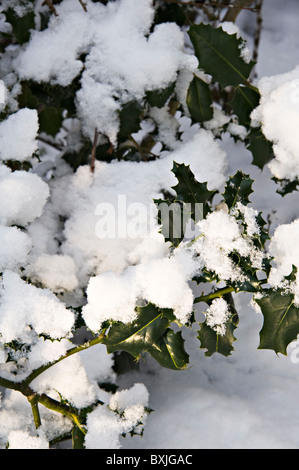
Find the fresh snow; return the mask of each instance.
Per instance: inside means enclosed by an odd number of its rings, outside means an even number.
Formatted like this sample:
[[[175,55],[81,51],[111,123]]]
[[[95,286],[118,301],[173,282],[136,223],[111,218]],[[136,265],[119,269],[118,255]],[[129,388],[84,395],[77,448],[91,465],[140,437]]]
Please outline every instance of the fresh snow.
[[[251,306],[251,294],[240,294],[235,297],[236,308],[240,316],[240,323],[234,333],[238,340],[234,343],[235,351],[227,358],[217,355],[207,358],[198,348],[197,332],[186,330],[184,334],[192,368],[181,372],[161,370],[157,364],[148,357],[146,364],[140,364],[139,370],[120,377],[120,385],[125,387],[137,380],[144,383],[148,388],[150,397],[149,404],[155,411],[148,416],[143,439],[123,439],[123,448],[128,449],[220,449],[290,449],[299,447],[298,428],[299,412],[297,407],[298,371],[298,342],[289,345],[287,357],[265,350],[257,350],[263,319]],[[257,67],[258,79],[291,72],[299,62],[299,44],[297,32],[298,2],[290,0],[284,5],[278,0],[265,0],[263,8],[263,27]],[[239,168],[255,180],[253,185],[254,193],[249,197],[255,210],[263,211],[264,218],[270,217],[272,235],[279,224],[289,224],[298,218],[299,196],[297,191],[282,198],[276,192],[277,186],[271,179],[273,175],[267,167],[262,171],[251,166],[252,155],[227,135],[222,143],[229,157],[228,172],[232,176]],[[239,15],[238,25],[252,50],[251,35],[254,25],[250,11]],[[196,315],[199,321],[203,321],[203,316],[200,312],[204,304],[198,304]],[[296,229],[286,226],[289,241]],[[286,123],[292,124],[283,114],[272,119],[280,118]],[[289,274],[290,264],[283,271]],[[285,243],[286,250],[292,246]]]
[[[1,265],[4,272],[0,290],[0,320],[1,342],[18,341],[31,344],[31,350],[24,359],[22,350],[13,358],[17,363],[19,381],[37,367],[62,357],[73,346],[69,340],[75,317],[66,304],[87,295],[83,316],[90,329],[98,330],[106,319],[129,321],[134,319],[136,302],[146,299],[162,307],[171,307],[181,324],[188,321],[194,296],[202,294],[202,284],[197,291],[188,283],[194,274],[206,266],[224,279],[244,280],[227,255],[233,251],[251,258],[258,270],[262,255],[243,237],[241,227],[223,205],[197,225],[202,234],[189,250],[179,248],[170,254],[157,225],[153,201],[178,182],[171,172],[173,162],[189,164],[199,182],[208,182],[208,188],[221,190],[228,175],[241,168],[255,180],[252,199],[254,209],[237,204],[236,213],[242,216],[248,234],[255,236],[259,231],[255,218],[260,209],[268,216],[274,237],[269,250],[277,258],[269,280],[277,287],[290,272],[292,262],[297,266],[298,192],[281,199],[271,176],[299,176],[297,133],[298,119],[297,87],[299,42],[297,32],[298,2],[289,0],[289,10],[277,0],[264,0],[264,21],[257,72],[262,94],[261,105],[251,116],[274,144],[276,159],[262,172],[251,166],[251,154],[229,136],[245,137],[245,129],[231,121],[216,107],[214,118],[201,129],[188,127],[188,119],[181,120],[184,143],[174,140],[178,125],[176,119],[165,122],[165,109],[152,108],[151,117],[158,125],[159,139],[170,149],[153,162],[97,162],[92,175],[89,166],[81,167],[73,175],[57,155],[42,157],[40,164],[33,160],[33,171],[10,171],[5,165],[0,165],[0,209]],[[192,368],[179,372],[162,369],[150,358],[139,365],[139,369],[118,377],[113,370],[113,358],[103,345],[94,346],[56,364],[32,382],[33,389],[57,399],[63,398],[76,407],[82,408],[97,400],[104,402],[88,414],[86,448],[298,448],[297,343],[290,344],[288,357],[278,357],[271,351],[256,350],[263,318],[252,309],[252,295],[240,294],[235,298],[240,321],[236,334],[235,350],[229,358],[215,355],[207,359],[198,346],[197,331],[182,329]],[[136,97],[142,99],[146,91],[167,86],[178,77],[178,95],[184,96],[198,61],[183,51],[183,33],[174,24],[162,24],[151,30],[153,11],[150,0],[122,0],[105,5],[90,2],[87,15],[78,2],[67,0],[57,7],[59,17],[52,16],[49,29],[34,35],[16,59],[13,52],[4,62],[9,88],[9,107],[16,112],[0,124],[0,159],[26,161],[37,148],[37,116],[35,111],[14,109],[18,86],[14,67],[19,77],[67,85],[82,71],[81,54],[88,54],[76,106],[86,135],[93,139],[95,123],[114,143],[119,127],[117,116],[120,106]],[[42,429],[35,431],[28,400],[13,390],[2,397],[0,413],[0,445],[10,439],[10,448],[47,448],[49,440],[57,437],[56,432],[70,432],[70,422],[42,407]],[[223,335],[227,311],[225,299],[216,299],[204,313],[210,325]],[[236,25],[222,24],[223,28],[232,34],[240,32],[249,38],[249,49],[241,48],[240,53],[247,62],[252,39],[251,12],[242,12]],[[103,211],[112,205],[121,214],[122,207],[146,207],[136,238],[128,237],[128,230],[136,230],[135,213],[128,211],[125,220]],[[147,418],[143,439],[120,436]],[[1,377],[13,379],[17,370],[14,362],[1,364]],[[121,387],[114,395],[99,388],[98,383],[116,382]],[[214,139],[223,123],[228,124],[228,132],[222,141]],[[121,234],[120,238],[102,237],[105,226]],[[201,303],[194,314],[202,322]],[[36,288],[27,281],[31,278],[42,286]],[[146,417],[146,406],[156,410]],[[292,287],[297,295],[298,287],[296,282]],[[102,107],[95,106],[95,95]]]

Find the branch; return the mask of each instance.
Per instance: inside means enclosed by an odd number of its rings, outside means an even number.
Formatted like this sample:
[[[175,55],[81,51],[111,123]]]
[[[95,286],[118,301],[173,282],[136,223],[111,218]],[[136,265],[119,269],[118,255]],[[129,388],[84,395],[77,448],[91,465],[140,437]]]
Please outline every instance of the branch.
[[[82,425],[79,418],[78,414],[67,405],[61,403],[49,397],[45,394],[41,394],[43,395],[38,395],[38,402],[45,406],[47,408],[53,411],[55,411],[63,415],[73,421],[74,423],[80,430],[83,434],[87,434],[85,429]]]
[[[36,429],[38,429],[41,425],[41,420],[39,412],[38,404],[39,400],[37,393],[35,393],[31,395],[27,397],[27,398],[31,405],[32,411],[33,416]]]
[[[39,135],[38,134],[37,139],[40,141],[56,149],[57,150],[62,151],[64,147],[63,145],[56,142],[53,142]]]
[[[194,299],[194,303],[205,302],[221,297],[229,293],[235,292],[233,287],[226,287],[206,295],[203,295]]]
[[[207,4],[201,4],[194,1],[189,1],[182,3],[181,1],[177,0],[163,0],[164,2],[169,3],[173,3],[182,6],[193,6],[199,8],[206,9],[207,7],[218,8],[227,8],[233,10],[235,10],[236,6],[222,3],[215,2],[211,2]],[[249,6],[252,2],[252,0],[242,0],[244,1],[244,6],[238,6],[239,11],[240,10],[246,10],[250,11],[255,12],[257,11],[255,7],[252,7],[246,6],[246,2]]]
[[[263,0],[257,0],[257,10],[256,25],[256,29],[254,39],[254,47],[252,60],[257,63],[259,48],[260,40],[262,28],[263,19],[262,16],[262,12]]]
[[[50,363],[44,365],[35,370],[26,378],[24,382],[28,385],[36,378],[46,370],[65,359],[81,351],[89,348],[95,345],[100,343],[104,340],[105,336],[106,329],[104,329],[97,337],[81,345],[76,346],[68,350],[65,355],[62,356],[58,359]],[[1,381],[0,384],[1,386]]]
[[[248,10],[254,12],[258,11],[256,7],[250,7],[250,6],[253,2],[253,0],[234,0],[233,4],[229,5],[229,9],[228,10],[222,21],[224,22],[227,21],[235,22],[237,18],[237,17],[242,10]]]
[[[79,0],[80,3],[85,12],[87,12],[87,7],[85,3],[84,4],[83,0]]]
[[[98,136],[99,134],[97,128],[95,128],[94,139],[91,156],[91,161],[90,168],[92,173],[94,173],[95,166],[96,148],[97,148]]]
[[[42,5],[47,4],[55,16],[58,16],[58,14],[51,0],[45,0]]]

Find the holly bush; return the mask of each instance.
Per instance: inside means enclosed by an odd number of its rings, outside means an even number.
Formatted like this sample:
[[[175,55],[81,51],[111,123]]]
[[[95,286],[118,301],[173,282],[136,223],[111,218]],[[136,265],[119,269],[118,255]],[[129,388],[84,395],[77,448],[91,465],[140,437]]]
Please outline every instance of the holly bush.
[[[296,143],[292,133],[298,119],[297,101],[298,70],[258,82],[254,77],[255,63],[234,22],[242,8],[255,14],[262,2],[152,0],[61,0],[40,2],[36,0],[5,0],[1,8],[1,115],[0,231],[1,245],[0,339],[1,343],[0,386],[7,389],[2,402],[0,421],[9,413],[16,418],[0,431],[2,448],[35,447],[46,448],[72,436],[74,448],[118,448],[123,434],[142,434],[144,420],[149,412],[148,393],[143,384],[135,384],[130,390],[118,390],[116,374],[123,371],[122,357],[131,357],[137,362],[151,356],[160,366],[180,371],[189,367],[189,356],[185,349],[184,329],[189,328],[198,331],[198,346],[209,356],[215,354],[232,355],[239,319],[234,300],[238,292],[250,292],[256,309],[264,316],[259,348],[284,354],[299,332],[299,310],[296,253],[297,221],[278,227],[272,236],[262,213],[252,207],[253,180],[240,169],[233,176],[227,176],[226,155],[220,145],[225,134],[252,153],[252,164],[260,169],[269,166],[281,197],[297,189],[299,173],[295,155]],[[288,135],[276,132],[281,111],[295,124]],[[126,213],[120,202],[122,195],[133,212]],[[142,207],[146,209],[146,217],[131,219]],[[134,227],[133,234],[126,231],[127,216]],[[198,307],[204,315],[204,322],[198,321]]]

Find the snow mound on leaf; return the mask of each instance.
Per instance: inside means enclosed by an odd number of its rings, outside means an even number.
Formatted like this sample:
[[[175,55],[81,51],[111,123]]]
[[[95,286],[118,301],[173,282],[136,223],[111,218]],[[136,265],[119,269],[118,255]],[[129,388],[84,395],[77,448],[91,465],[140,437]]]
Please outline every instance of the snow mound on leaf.
[[[263,77],[258,84],[261,96],[260,104],[252,113],[251,117],[254,125],[261,124],[263,133],[269,141],[273,142],[273,149],[275,157],[268,165],[273,175],[279,179],[287,179],[292,181],[299,177],[299,142],[298,138],[299,116],[299,65],[293,71],[269,77]]]

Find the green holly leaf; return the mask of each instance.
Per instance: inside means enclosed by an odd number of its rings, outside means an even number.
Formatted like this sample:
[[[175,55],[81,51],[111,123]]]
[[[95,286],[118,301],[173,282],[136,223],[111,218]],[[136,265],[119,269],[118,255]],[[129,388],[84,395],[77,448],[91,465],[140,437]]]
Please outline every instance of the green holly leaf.
[[[253,192],[252,185],[254,181],[247,175],[240,171],[238,171],[234,176],[230,177],[226,186],[223,194],[222,195],[227,205],[231,210],[239,201],[244,205],[250,204],[249,195]]]
[[[284,179],[279,179],[275,177],[271,178],[277,185],[278,183],[280,187],[275,191],[283,197],[292,192],[297,190],[298,184],[299,186],[299,182],[298,178],[295,179],[291,181],[292,180]]]
[[[117,322],[113,324],[104,342],[106,344],[108,353],[111,353],[117,351],[125,351],[137,358],[140,356],[141,352],[152,348],[158,349],[163,335],[168,327],[169,323],[168,319],[164,317],[162,312],[153,304],[148,304],[147,306],[137,308],[138,316],[136,320],[130,323]]]
[[[146,92],[146,99],[150,106],[160,108],[164,106],[174,91],[175,87],[175,82],[174,82],[164,89],[160,90],[155,90]]]
[[[262,170],[267,163],[272,160],[274,156],[272,143],[267,140],[259,128],[253,128],[247,137],[247,147],[251,152],[253,156],[252,164],[258,167]]]
[[[181,242],[183,240],[186,227],[186,225],[191,216],[191,214],[185,204],[175,201],[159,199],[154,199],[154,203],[155,203],[158,209],[158,222],[161,226],[160,233],[164,236],[165,242],[170,242],[173,246],[177,247]]]
[[[38,114],[39,122],[39,128],[40,132],[44,132],[54,137],[59,131],[61,127],[63,120],[63,109],[59,108],[51,107],[46,107]]]
[[[169,327],[171,322],[176,319],[170,309],[159,309],[154,304],[149,304],[144,307],[137,307],[138,316],[136,320],[130,323],[117,322],[113,324],[104,342],[107,348],[108,353],[112,353],[118,351],[125,351],[138,359],[143,352],[147,352],[151,354],[153,358],[159,362],[162,366],[173,369],[181,369],[186,367],[188,362],[188,356],[183,347],[183,340],[179,334],[175,334]]]
[[[210,89],[208,84],[199,78],[195,76],[194,77],[189,86],[187,97],[187,104],[190,115],[196,122],[202,123],[209,120],[213,118],[212,98]]]
[[[34,11],[29,11],[23,16],[18,16],[15,11],[11,7],[4,12],[7,22],[11,24],[15,38],[19,44],[23,44],[29,41],[30,37],[30,32],[35,26],[35,15]]]
[[[244,126],[247,128],[251,128],[251,120],[250,116],[253,110],[258,106],[260,98],[259,92],[251,89],[245,86],[240,85],[235,89],[233,98],[229,104],[230,104],[232,108],[234,113],[238,118],[239,124]]]
[[[232,35],[227,34],[221,27],[215,28],[208,24],[201,23],[197,25],[192,24],[188,32],[201,68],[207,73],[212,75],[213,79],[220,84],[222,88],[229,86],[237,87],[239,84],[248,85],[248,79],[254,63],[253,61],[246,63],[239,54],[244,44],[244,39],[238,38],[236,34]]]
[[[259,236],[257,238],[259,243],[257,247],[264,248],[265,244],[270,238],[269,233],[267,228],[264,228],[267,226],[267,222],[264,219],[261,212],[259,212],[256,218],[256,220],[260,230]]]
[[[260,343],[258,349],[269,349],[274,350],[277,354],[280,353],[287,355],[287,346],[296,339],[299,332],[299,308],[294,305],[294,296],[290,293],[288,294],[280,289],[277,290],[269,289],[267,293],[260,299],[254,299],[261,309],[264,319],[263,327],[260,332]]]
[[[209,201],[216,192],[215,190],[208,190],[207,183],[201,183],[196,180],[189,166],[191,165],[179,164],[174,161],[172,171],[178,180],[177,185],[171,188],[177,193],[176,200],[190,204],[191,216],[196,223],[204,218],[210,210]]]
[[[229,303],[231,314],[225,325],[225,334],[221,335],[219,334],[204,322],[200,324],[200,329],[198,332],[198,338],[200,342],[200,349],[206,349],[205,356],[211,356],[215,353],[218,353],[224,356],[230,356],[233,350],[234,350],[233,343],[236,339],[234,335],[234,331],[237,327],[238,321],[238,315],[234,303],[233,298],[231,294],[227,294],[224,298]]]
[[[132,134],[138,132],[140,129],[140,123],[141,119],[142,109],[140,105],[137,101],[131,101],[124,105],[119,113],[120,127],[118,135],[119,138],[126,138]]]
[[[152,349],[149,351],[152,357],[163,367],[175,370],[181,370],[185,369],[188,365],[189,361],[189,356],[184,348],[184,341],[182,335],[180,331],[176,332],[169,328],[164,335],[160,344],[160,350],[156,349]]]

